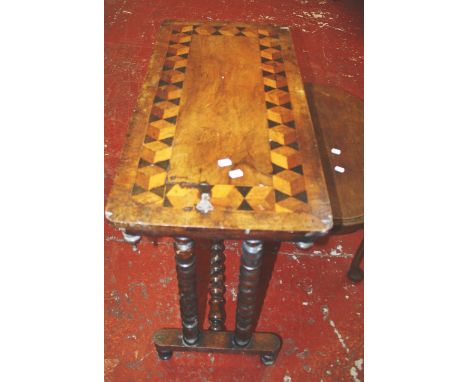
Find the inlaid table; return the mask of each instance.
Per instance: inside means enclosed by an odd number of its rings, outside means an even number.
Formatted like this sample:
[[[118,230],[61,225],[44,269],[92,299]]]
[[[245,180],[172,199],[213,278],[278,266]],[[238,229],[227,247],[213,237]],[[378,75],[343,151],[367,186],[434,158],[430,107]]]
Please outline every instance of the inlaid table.
[[[126,240],[135,244],[141,236],[173,236],[179,291],[182,329],[159,329],[153,337],[159,357],[168,360],[174,351],[211,351],[259,354],[264,364],[273,364],[281,345],[281,339],[277,334],[254,332],[255,312],[264,240],[295,241],[306,244],[329,231],[334,224],[319,152],[288,27],[281,27],[224,22],[169,21],[163,23],[157,38],[148,70],[106,208],[106,218],[122,231]],[[227,331],[225,327],[224,239],[243,239],[235,331]],[[194,244],[196,238],[210,238],[212,242],[210,290],[209,330],[201,330],[197,309]]]

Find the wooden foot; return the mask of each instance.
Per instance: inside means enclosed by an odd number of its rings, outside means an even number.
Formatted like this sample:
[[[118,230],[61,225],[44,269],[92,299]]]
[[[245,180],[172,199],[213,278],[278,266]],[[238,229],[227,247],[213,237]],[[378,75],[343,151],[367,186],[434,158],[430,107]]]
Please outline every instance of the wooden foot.
[[[355,255],[354,256],[349,269],[347,275],[350,280],[354,282],[358,282],[362,281],[364,277],[364,273],[360,267],[360,264],[362,259],[364,255],[364,241],[363,239]]]
[[[165,328],[157,331],[153,336],[153,340],[159,354],[172,354],[173,351],[187,351],[208,352],[231,353],[238,353],[260,355],[263,365],[272,365],[275,361],[278,353],[281,347],[281,340],[279,336],[273,333],[268,333],[258,332],[252,334],[250,342],[245,346],[240,347],[235,344],[234,339],[234,332],[228,331],[200,331],[198,344],[190,346],[184,343],[182,337],[182,331],[179,329],[171,329]]]
[[[255,320],[258,286],[262,261],[263,249],[263,243],[259,240],[247,240],[242,242],[242,251],[240,271],[237,309],[236,314],[236,326],[234,339],[236,346],[247,346],[251,339],[253,331],[253,327]]]
[[[172,357],[173,353],[172,351],[167,351],[169,350],[163,351],[157,349],[157,353],[159,358],[162,360],[168,360]]]
[[[261,361],[265,366],[269,366],[273,365],[276,359],[276,354],[270,353],[265,353],[261,355]]]
[[[189,345],[197,343],[199,335],[199,327],[198,311],[196,291],[195,258],[193,251],[193,241],[187,238],[177,237],[174,242],[174,246],[176,254],[176,267],[178,282],[180,302],[180,308],[182,323],[183,340]]]
[[[213,241],[211,248],[210,273],[210,285],[209,289],[210,293],[210,298],[209,302],[210,308],[208,318],[210,323],[209,330],[216,331],[225,331],[225,323],[226,315],[224,306],[225,304],[225,300],[224,296],[226,288],[225,287],[225,279],[224,275],[225,269],[224,261],[225,263],[224,246],[223,241]]]

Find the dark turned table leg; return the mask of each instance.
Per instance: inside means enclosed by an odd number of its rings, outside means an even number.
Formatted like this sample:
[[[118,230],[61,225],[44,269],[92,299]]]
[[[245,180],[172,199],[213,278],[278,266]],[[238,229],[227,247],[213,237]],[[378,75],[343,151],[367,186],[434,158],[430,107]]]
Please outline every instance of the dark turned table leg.
[[[235,331],[225,331],[225,324],[224,295],[225,291],[224,278],[224,246],[222,241],[214,241],[211,248],[210,275],[210,311],[208,316],[210,323],[210,329],[199,331],[195,287],[195,257],[192,252],[193,241],[185,238],[177,238],[175,242],[176,258],[179,287],[182,329],[160,329],[154,334],[153,339],[160,359],[169,359],[174,351],[189,351],[258,354],[265,365],[273,365],[281,346],[281,340],[279,336],[273,333],[254,333],[253,329],[256,319],[255,315],[263,251],[263,242],[256,240],[248,240],[243,242],[239,282],[239,288]]]
[[[196,344],[199,339],[199,325],[196,289],[195,258],[193,251],[193,241],[187,238],[177,237],[174,242],[176,265],[176,269],[178,282],[180,303],[180,310],[182,322],[182,342],[186,345],[190,346]],[[167,360],[173,355],[171,350],[156,346],[160,359]]]
[[[259,240],[247,240],[242,242],[242,251],[239,280],[238,301],[236,315],[236,325],[234,337],[234,343],[240,348],[248,346],[252,339],[253,327],[256,319],[255,315],[257,303],[258,289],[263,253],[263,243]],[[261,360],[266,365],[272,365],[276,358],[278,352],[261,353]]]
[[[363,239],[356,253],[353,258],[349,269],[347,274],[349,279],[354,282],[358,282],[362,281],[364,277],[364,273],[360,267],[360,264],[364,255],[364,239]]]
[[[262,262],[263,250],[263,242],[255,240],[250,240],[242,242],[242,251],[239,280],[238,301],[236,315],[236,325],[234,341],[239,346],[246,346],[250,341],[253,331],[254,317],[256,305],[257,289],[260,277],[260,271]]]
[[[195,344],[198,340],[199,334],[199,325],[196,289],[195,257],[193,253],[193,241],[187,238],[176,238],[174,242],[174,247],[176,254],[176,267],[180,300],[180,310],[182,321],[182,325],[183,339],[186,344],[191,345]]]

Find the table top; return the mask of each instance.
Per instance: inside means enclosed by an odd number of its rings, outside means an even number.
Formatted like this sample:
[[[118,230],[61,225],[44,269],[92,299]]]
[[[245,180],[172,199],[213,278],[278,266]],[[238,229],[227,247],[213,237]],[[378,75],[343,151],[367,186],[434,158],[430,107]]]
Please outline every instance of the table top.
[[[332,226],[332,213],[316,140],[288,28],[225,22],[167,21],[162,25],[139,99],[106,208],[106,218],[120,228],[145,234],[245,238],[275,238],[282,240],[297,238],[316,233],[326,233]]]
[[[364,224],[364,101],[341,89],[325,85],[305,86],[310,100],[310,109],[317,139],[319,143],[320,152],[331,205],[334,223],[334,231],[345,231],[348,227],[352,229]],[[344,172],[336,171],[338,165]]]

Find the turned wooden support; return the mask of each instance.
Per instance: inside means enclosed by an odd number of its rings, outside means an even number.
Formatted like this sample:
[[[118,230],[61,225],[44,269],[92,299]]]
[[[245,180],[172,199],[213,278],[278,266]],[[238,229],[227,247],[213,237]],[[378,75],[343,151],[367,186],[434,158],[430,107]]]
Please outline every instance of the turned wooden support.
[[[364,255],[364,238],[361,242],[359,247],[353,258],[349,269],[347,274],[349,279],[354,282],[358,282],[362,281],[364,277],[364,273],[360,267],[360,264]]]
[[[236,315],[236,326],[234,338],[235,345],[242,347],[248,345],[251,339],[254,325],[258,290],[263,251],[263,243],[259,240],[245,240],[242,244],[242,251],[239,280],[238,299]]]
[[[224,295],[226,290],[225,285],[225,278],[224,274],[225,270],[225,258],[224,251],[225,247],[222,240],[213,241],[211,248],[210,271],[210,285],[209,289],[210,293],[210,299],[209,301],[210,309],[208,317],[210,323],[209,330],[214,331],[225,331],[225,323],[226,315],[224,306],[225,304],[225,300]]]
[[[174,243],[176,265],[180,302],[180,308],[182,324],[183,341],[189,345],[193,345],[197,343],[199,336],[199,327],[198,311],[196,291],[195,258],[193,251],[193,241],[187,238],[181,237],[176,237]]]
[[[253,332],[256,316],[256,311],[258,288],[263,251],[263,243],[258,240],[248,240],[243,242],[239,282],[239,288],[235,331],[225,331],[225,287],[224,283],[225,259],[223,242],[219,240],[213,241],[211,249],[210,286],[210,309],[209,316],[210,326],[209,330],[199,330],[198,322],[197,304],[195,290],[195,258],[192,252],[193,241],[186,238],[175,238],[175,244],[178,282],[179,282],[180,305],[182,320],[182,329],[166,328],[159,329],[154,335],[153,340],[160,360],[169,360],[175,351],[214,352],[240,354],[259,354],[263,365],[272,365],[275,361],[281,346],[281,338],[273,333],[265,333]]]

